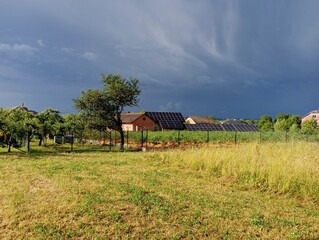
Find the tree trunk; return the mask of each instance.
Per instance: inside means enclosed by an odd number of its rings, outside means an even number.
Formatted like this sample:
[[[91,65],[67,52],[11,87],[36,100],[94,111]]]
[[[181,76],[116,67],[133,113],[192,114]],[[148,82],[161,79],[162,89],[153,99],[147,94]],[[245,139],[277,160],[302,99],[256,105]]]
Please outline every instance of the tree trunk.
[[[28,133],[27,138],[27,152],[30,153],[30,147],[31,135],[32,134]]]
[[[39,142],[38,146],[42,146],[42,144],[43,136],[41,134],[39,137]]]
[[[12,136],[12,134],[11,134],[9,139],[8,142],[8,152],[11,152]]]

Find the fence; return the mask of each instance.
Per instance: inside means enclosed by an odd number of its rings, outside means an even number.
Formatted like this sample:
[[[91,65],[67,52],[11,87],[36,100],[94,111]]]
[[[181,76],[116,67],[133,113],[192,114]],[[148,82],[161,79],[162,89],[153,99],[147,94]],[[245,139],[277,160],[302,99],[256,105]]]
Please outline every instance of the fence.
[[[146,131],[126,132],[124,134],[124,142],[126,147],[137,148],[173,147],[177,147],[181,145],[203,144],[214,143],[227,143],[238,144],[242,142],[263,141],[272,141],[276,142],[283,141],[299,140],[312,141],[319,141],[319,133],[310,134],[283,132],[236,132],[214,131],[187,131],[183,130],[173,131],[152,131],[144,130]],[[105,135],[104,139],[98,142],[103,142],[111,147],[120,144],[120,133],[113,131]]]
[[[128,150],[155,149],[192,146],[220,143],[224,143],[236,145],[245,142],[262,141],[271,141],[275,142],[296,140],[313,141],[319,142],[319,133],[308,134],[285,132],[237,132],[215,131],[188,131],[184,130],[174,131],[147,131],[128,132],[124,132],[124,145]],[[89,135],[82,138],[75,136],[71,138],[71,141],[62,141],[60,145],[56,143],[54,149],[58,151],[79,151],[85,149],[111,151],[118,150],[121,141],[119,132],[114,131],[109,132],[100,132],[97,134],[91,136]],[[24,150],[22,149],[26,147],[26,141],[21,142],[19,151],[30,151],[30,149]]]

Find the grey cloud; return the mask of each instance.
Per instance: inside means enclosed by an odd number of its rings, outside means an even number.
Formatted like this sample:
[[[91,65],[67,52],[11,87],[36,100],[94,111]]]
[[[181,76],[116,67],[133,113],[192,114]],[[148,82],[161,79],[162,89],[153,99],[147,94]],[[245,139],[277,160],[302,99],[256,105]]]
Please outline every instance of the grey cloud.
[[[45,47],[45,45],[43,41],[44,40],[38,39],[40,40],[37,40],[38,45],[41,47]]]
[[[14,44],[0,43],[0,54],[3,54],[11,56],[24,55],[29,56],[33,56],[37,49],[29,45],[25,44]]]
[[[92,52],[86,52],[82,54],[82,58],[92,61],[93,61],[97,60],[98,56],[98,55]]]
[[[39,86],[45,87],[50,83],[65,96],[66,86],[72,86],[74,95],[88,88],[100,87],[99,73],[119,73],[126,78],[130,76],[139,78],[142,91],[140,106],[149,110],[168,109],[197,114],[228,116],[232,113],[237,116],[257,116],[264,113],[274,114],[285,108],[297,112],[312,106],[310,101],[317,102],[316,97],[301,98],[294,89],[298,88],[303,95],[313,86],[317,86],[319,71],[317,67],[319,62],[319,29],[318,2],[312,0],[296,1],[298,0],[240,1],[209,0],[199,1],[166,0],[160,1],[97,1],[82,1],[80,5],[77,0],[63,1],[18,0],[4,3],[4,8],[0,9],[0,26],[4,33],[0,37],[0,51],[2,68],[11,66],[11,71],[28,74],[27,82],[33,83],[33,79],[40,79]],[[296,98],[301,99],[294,109],[286,104]],[[11,79],[17,82],[24,78],[19,74],[13,74]],[[3,85],[5,77],[2,72],[0,80]],[[37,48],[27,43],[37,42]],[[65,103],[59,102],[61,108],[66,108]],[[40,65],[24,59],[36,60]],[[14,14],[19,14],[20,18],[13,18]],[[258,109],[255,104],[263,107]]]

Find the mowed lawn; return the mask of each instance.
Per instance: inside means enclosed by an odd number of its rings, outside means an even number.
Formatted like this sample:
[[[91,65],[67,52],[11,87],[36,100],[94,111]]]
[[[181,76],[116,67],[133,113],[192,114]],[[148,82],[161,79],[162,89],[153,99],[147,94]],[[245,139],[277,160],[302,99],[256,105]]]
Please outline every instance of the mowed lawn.
[[[302,195],[277,191],[241,181],[235,176],[221,174],[217,175],[202,168],[196,168],[180,163],[188,156],[195,157],[197,149],[189,150],[173,150],[169,152],[103,153],[64,153],[44,154],[0,153],[0,239],[152,239],[272,239],[319,239],[319,202],[314,195]],[[203,150],[208,155],[220,154],[220,159],[224,157],[219,151]],[[233,152],[241,146],[231,146],[222,151]],[[174,155],[179,157],[178,162],[170,160]]]

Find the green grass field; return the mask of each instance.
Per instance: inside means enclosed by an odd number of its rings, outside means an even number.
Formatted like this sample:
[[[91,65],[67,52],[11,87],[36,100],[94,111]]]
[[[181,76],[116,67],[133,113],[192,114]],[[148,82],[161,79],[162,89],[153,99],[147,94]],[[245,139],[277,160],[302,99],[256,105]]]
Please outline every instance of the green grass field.
[[[72,153],[57,151],[51,146],[39,149],[33,147],[32,154],[24,154],[16,150],[9,154],[4,152],[0,153],[0,239],[120,239],[124,238],[143,239],[302,239],[319,239],[319,233],[319,153],[319,143],[290,142],[288,143],[255,143],[226,146],[215,146],[158,152],[100,152],[96,149],[85,150]]]

